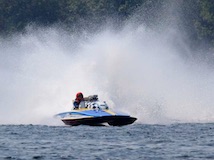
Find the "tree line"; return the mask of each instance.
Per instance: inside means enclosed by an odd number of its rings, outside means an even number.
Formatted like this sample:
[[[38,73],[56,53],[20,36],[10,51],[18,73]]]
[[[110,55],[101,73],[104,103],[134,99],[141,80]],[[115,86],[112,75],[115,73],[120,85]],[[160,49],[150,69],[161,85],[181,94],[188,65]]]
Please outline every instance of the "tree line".
[[[179,29],[186,33],[189,41],[193,48],[196,46],[203,46],[208,50],[213,50],[214,46],[214,0],[0,0],[0,36],[8,36],[15,33],[25,31],[26,26],[31,25],[46,27],[58,24],[59,25],[69,30],[74,31],[89,29],[93,31],[101,29],[103,25],[111,21],[114,28],[120,29],[127,21],[134,18],[136,23],[142,23],[152,28],[158,26],[163,19],[175,20]]]

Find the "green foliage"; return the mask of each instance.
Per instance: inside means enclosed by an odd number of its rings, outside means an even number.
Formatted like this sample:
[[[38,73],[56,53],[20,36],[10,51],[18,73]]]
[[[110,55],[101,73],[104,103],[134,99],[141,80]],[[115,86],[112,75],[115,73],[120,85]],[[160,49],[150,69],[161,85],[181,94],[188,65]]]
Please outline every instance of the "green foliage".
[[[32,23],[34,23],[38,25],[46,26],[54,23],[58,21],[59,11],[60,10],[59,5],[59,1],[57,0],[49,0],[51,1],[43,0],[0,0],[0,32],[3,34],[7,34],[19,31],[21,31],[28,25]]]
[[[88,29],[94,31],[111,21],[114,27],[120,27],[128,20],[132,20],[136,23],[142,23],[150,28],[159,26],[161,28],[162,24],[167,22],[176,24],[178,28],[187,34],[188,39],[192,42],[192,47],[197,46],[200,44],[207,44],[207,48],[214,48],[214,0],[0,0],[0,35],[9,35],[18,32],[23,32],[27,26],[32,24],[38,26],[49,26],[57,24],[60,24],[69,29],[74,31]]]
[[[214,44],[214,1],[212,0],[202,0],[204,1],[199,1],[200,7],[200,13],[199,17],[196,21],[195,24],[198,32],[198,38],[203,41],[210,44],[209,47],[212,48],[213,48]]]

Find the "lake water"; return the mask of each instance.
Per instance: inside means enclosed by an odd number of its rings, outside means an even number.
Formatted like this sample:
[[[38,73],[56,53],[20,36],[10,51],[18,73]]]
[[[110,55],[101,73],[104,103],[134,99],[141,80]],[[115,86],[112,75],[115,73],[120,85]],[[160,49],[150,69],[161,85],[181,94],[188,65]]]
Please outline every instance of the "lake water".
[[[160,125],[136,124],[120,127],[114,127],[110,126],[102,127],[80,126],[75,127],[65,126],[30,125],[0,125],[0,159],[15,159],[19,160],[38,159],[99,159],[113,160],[118,159],[158,159],[214,159],[214,123],[204,123],[200,124],[196,123],[174,124],[166,125]]]

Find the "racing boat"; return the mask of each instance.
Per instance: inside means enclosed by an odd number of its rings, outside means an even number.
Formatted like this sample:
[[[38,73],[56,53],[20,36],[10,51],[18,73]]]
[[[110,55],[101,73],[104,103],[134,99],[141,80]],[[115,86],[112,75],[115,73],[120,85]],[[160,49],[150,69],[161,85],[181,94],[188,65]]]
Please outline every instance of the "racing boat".
[[[76,126],[81,125],[100,126],[107,124],[113,126],[119,126],[128,125],[133,123],[138,119],[136,118],[131,116],[123,113],[115,112],[112,110],[110,110],[106,102],[105,101],[103,102],[99,101],[97,95],[93,95],[86,98],[86,100],[80,103],[79,108],[71,111],[67,112],[60,113],[54,116],[61,118],[60,119],[67,125]]]

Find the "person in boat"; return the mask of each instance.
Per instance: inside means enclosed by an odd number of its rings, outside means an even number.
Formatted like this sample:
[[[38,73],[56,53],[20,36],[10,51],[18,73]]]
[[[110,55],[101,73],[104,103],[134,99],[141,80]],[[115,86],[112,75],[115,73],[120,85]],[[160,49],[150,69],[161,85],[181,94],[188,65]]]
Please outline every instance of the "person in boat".
[[[85,101],[94,101],[98,100],[98,96],[97,95],[93,95],[86,97],[85,98],[81,92],[78,92],[76,95],[76,97],[73,103],[74,107],[74,109],[79,109],[81,105],[81,108],[88,108],[86,107],[85,106]]]
[[[84,101],[84,97],[82,93],[80,92],[79,91],[76,95],[76,97],[73,103],[74,107],[74,109],[79,109],[79,106],[82,101]]]

